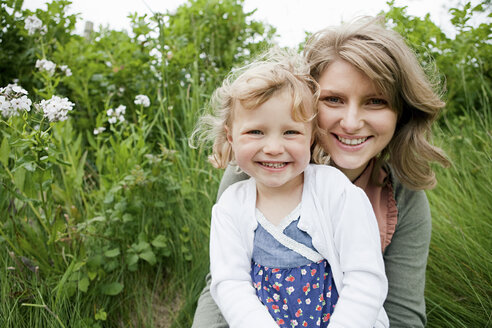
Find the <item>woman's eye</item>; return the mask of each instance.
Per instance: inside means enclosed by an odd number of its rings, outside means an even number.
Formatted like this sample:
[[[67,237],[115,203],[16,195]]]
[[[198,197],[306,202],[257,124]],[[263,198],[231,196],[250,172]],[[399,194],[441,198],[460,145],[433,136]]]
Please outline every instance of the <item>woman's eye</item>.
[[[388,104],[386,100],[378,98],[374,98],[370,99],[369,103],[372,105],[386,105]]]

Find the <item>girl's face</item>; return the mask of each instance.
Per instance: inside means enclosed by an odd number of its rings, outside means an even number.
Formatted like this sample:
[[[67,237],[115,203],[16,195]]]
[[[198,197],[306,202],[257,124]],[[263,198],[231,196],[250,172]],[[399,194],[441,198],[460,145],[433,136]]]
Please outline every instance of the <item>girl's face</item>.
[[[319,137],[323,147],[330,156],[336,167],[346,174],[351,181],[355,180],[365,169],[369,161],[384,149],[392,138],[396,128],[397,114],[389,105],[388,100],[377,89],[369,77],[348,63],[342,60],[336,60],[327,67],[318,80],[321,89],[320,96],[318,122],[321,129],[324,133]]]
[[[289,92],[285,91],[277,94],[255,109],[248,110],[239,105],[235,108],[231,128],[226,128],[228,140],[232,147],[238,166],[245,172],[256,179],[257,187],[266,190],[279,190],[276,188],[294,188],[303,182],[302,174],[310,160],[310,146],[312,142],[312,123],[294,121],[291,113],[292,105],[292,98]]]

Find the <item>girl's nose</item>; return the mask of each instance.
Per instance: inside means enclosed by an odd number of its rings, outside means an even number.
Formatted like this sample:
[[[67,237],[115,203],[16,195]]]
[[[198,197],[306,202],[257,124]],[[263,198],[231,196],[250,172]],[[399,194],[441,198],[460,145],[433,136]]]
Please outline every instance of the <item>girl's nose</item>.
[[[362,109],[357,105],[351,105],[346,108],[343,114],[342,118],[340,122],[340,125],[345,132],[350,133],[354,133],[363,127]]]
[[[284,146],[282,141],[281,138],[275,137],[271,137],[267,139],[266,138],[263,150],[264,153],[272,155],[276,155],[281,154],[284,150]]]

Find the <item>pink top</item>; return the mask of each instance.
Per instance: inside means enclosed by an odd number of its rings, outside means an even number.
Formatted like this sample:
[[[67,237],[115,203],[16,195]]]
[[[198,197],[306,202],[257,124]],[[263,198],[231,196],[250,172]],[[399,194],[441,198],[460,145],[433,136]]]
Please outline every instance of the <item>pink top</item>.
[[[397,222],[398,211],[393,194],[393,189],[390,181],[388,180],[385,184],[381,186],[370,183],[371,172],[374,165],[374,160],[372,160],[364,171],[354,182],[355,185],[363,189],[368,197],[371,203],[376,216],[380,233],[381,247],[383,252],[390,243],[394,233]],[[387,175],[387,174],[381,167],[379,178],[379,183],[382,184]]]

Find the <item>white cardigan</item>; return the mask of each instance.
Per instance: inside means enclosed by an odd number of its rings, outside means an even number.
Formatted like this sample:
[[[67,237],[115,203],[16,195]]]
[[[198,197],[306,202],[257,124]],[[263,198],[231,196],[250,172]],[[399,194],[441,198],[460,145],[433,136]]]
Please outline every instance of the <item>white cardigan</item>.
[[[304,173],[304,183],[301,204],[301,212],[298,227],[312,237],[313,246],[330,264],[339,298],[329,324],[329,328],[337,328],[390,327],[383,305],[387,292],[387,280],[385,274],[378,227],[371,205],[363,190],[353,185],[344,174],[333,167],[309,164]],[[222,195],[212,210],[212,217],[210,238],[211,294],[231,328],[279,328],[265,307],[259,300],[252,284],[250,274],[254,235],[257,224],[255,216],[256,198],[256,186],[254,178],[232,184]]]

